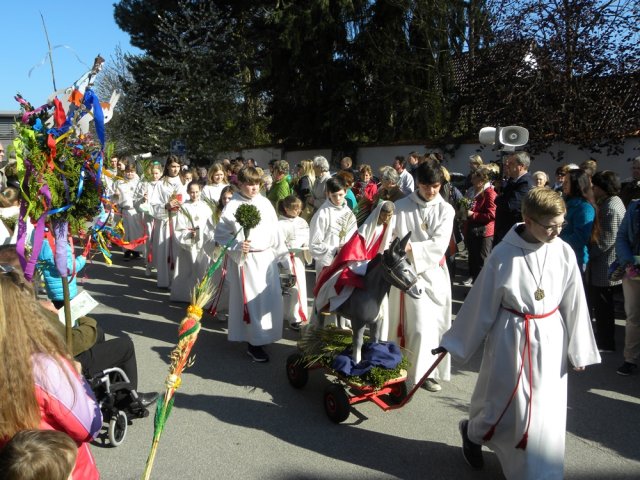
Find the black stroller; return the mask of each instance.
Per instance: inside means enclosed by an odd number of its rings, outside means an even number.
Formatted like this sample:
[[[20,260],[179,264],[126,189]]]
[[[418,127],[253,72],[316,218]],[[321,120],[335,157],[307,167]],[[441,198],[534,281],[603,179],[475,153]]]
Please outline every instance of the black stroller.
[[[123,370],[117,367],[105,369],[87,380],[95,395],[101,410],[104,421],[108,423],[107,436],[112,447],[116,447],[122,444],[125,438],[128,426],[136,418],[144,418],[149,415],[149,411],[139,401],[137,392],[131,388],[130,380]]]

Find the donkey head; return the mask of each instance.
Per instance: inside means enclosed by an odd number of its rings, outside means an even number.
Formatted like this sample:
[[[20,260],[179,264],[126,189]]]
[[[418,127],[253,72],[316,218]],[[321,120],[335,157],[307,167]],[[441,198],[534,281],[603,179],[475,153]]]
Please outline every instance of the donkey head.
[[[402,239],[397,238],[393,240],[389,247],[383,254],[383,276],[390,284],[399,289],[405,291],[409,290],[417,281],[417,276],[412,268],[410,263],[407,258],[405,249],[410,237],[411,231]]]

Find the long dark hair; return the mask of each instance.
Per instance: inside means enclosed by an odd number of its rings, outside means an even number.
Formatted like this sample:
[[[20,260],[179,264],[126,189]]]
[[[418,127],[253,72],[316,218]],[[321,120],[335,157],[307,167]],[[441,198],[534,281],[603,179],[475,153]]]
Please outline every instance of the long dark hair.
[[[595,214],[590,238],[592,243],[594,243],[598,240],[600,232],[600,227],[598,219],[598,209],[596,204],[590,177],[586,172],[580,169],[573,169],[568,172],[565,182],[569,182],[569,191],[566,197],[566,201],[575,198],[581,199],[587,202],[594,208]]]
[[[165,163],[163,171],[162,178],[165,178],[169,176],[169,166],[173,163],[177,163],[182,168],[185,164],[181,159],[181,158],[175,155],[170,155],[167,159],[166,163]],[[178,176],[181,173],[179,172]]]

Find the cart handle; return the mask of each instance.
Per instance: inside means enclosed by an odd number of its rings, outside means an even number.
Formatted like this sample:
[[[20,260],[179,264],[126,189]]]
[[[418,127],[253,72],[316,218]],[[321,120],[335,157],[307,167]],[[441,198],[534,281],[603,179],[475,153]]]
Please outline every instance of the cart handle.
[[[389,405],[389,410],[397,409],[402,407],[411,400],[412,397],[417,390],[426,380],[448,353],[444,347],[437,347],[430,352],[434,355],[438,354],[438,356],[432,365],[423,376],[415,385],[412,389],[402,401],[396,405]]]

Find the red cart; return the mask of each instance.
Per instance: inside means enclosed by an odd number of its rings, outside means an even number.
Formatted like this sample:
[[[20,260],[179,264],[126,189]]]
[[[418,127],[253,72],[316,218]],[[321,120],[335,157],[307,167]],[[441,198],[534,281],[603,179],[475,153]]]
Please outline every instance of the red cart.
[[[323,369],[329,374],[334,376],[338,379],[326,387],[323,398],[324,407],[327,415],[333,422],[338,423],[344,422],[349,417],[351,405],[367,401],[371,401],[385,411],[401,408],[410,401],[416,390],[423,384],[447,353],[448,352],[440,352],[436,360],[411,391],[407,392],[406,377],[406,371],[402,376],[389,380],[379,388],[369,384],[357,383],[345,377],[334,370],[321,363],[305,364],[305,357],[300,353],[294,353],[287,358],[286,371],[289,382],[294,388],[301,389],[308,383],[309,370]]]

